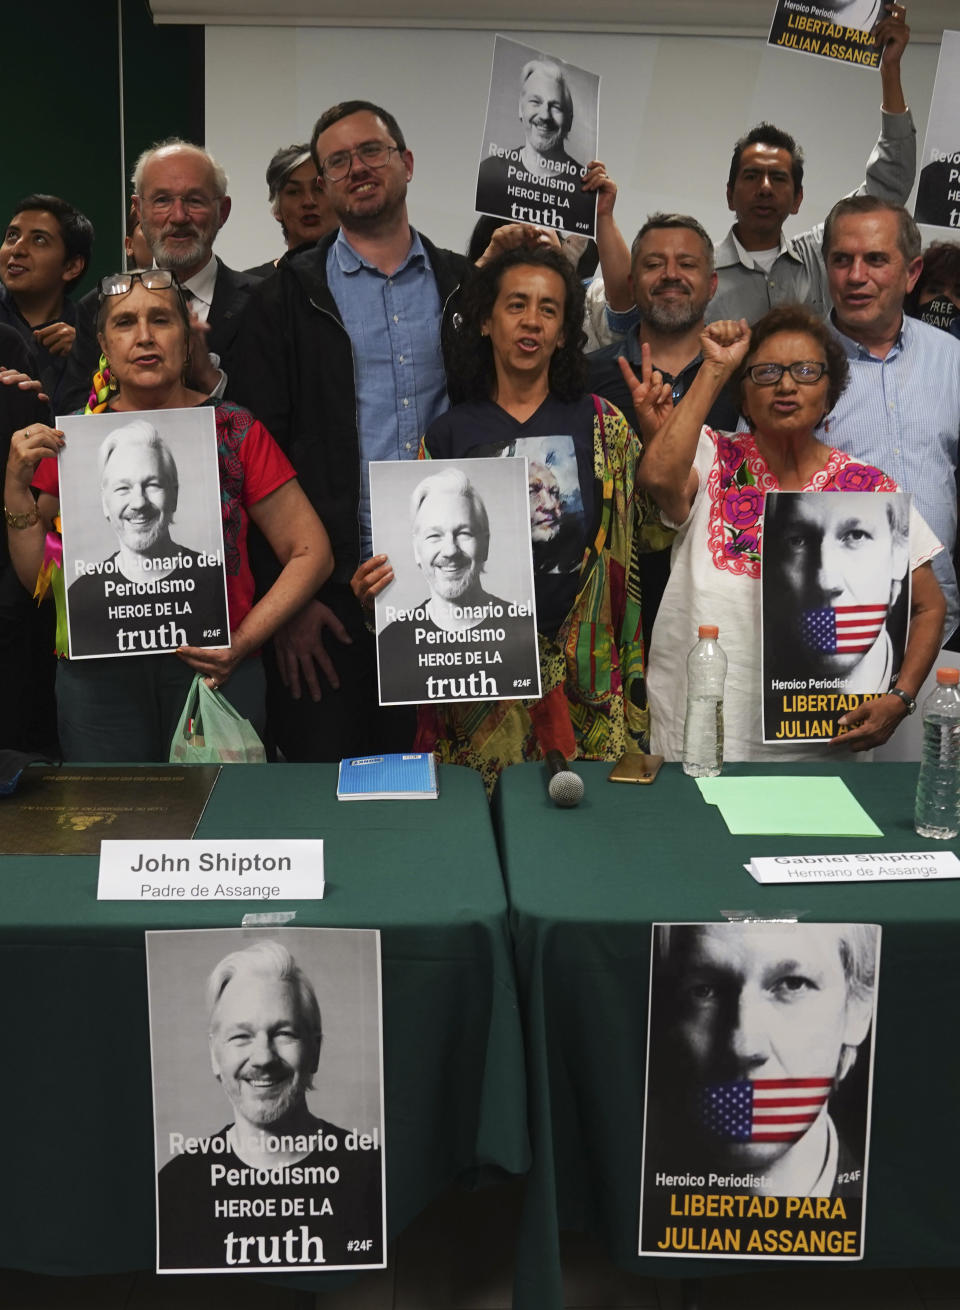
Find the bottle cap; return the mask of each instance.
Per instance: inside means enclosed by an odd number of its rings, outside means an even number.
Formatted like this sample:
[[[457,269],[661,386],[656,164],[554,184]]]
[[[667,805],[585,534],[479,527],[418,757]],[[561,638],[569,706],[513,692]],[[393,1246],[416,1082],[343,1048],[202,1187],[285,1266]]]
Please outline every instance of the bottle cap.
[[[712,639],[717,639],[719,630],[717,625],[700,625],[698,629],[698,636],[701,640],[705,638]]]
[[[936,680],[939,685],[957,685],[960,681],[960,669],[953,667],[942,667],[937,669],[936,676]]]

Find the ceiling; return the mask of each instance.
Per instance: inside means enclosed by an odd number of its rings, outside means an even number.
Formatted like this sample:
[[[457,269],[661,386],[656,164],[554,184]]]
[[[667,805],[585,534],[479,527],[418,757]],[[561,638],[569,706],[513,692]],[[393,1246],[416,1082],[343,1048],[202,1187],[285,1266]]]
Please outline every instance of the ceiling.
[[[156,22],[229,25],[453,28],[651,33],[699,36],[766,36],[774,9],[773,0],[591,0],[589,20],[585,20],[583,0],[551,0],[548,13],[540,0],[483,0],[482,21],[478,21],[477,2],[454,4],[449,0],[148,0]],[[908,15],[914,41],[938,42],[943,29],[960,30],[960,0],[909,0]]]

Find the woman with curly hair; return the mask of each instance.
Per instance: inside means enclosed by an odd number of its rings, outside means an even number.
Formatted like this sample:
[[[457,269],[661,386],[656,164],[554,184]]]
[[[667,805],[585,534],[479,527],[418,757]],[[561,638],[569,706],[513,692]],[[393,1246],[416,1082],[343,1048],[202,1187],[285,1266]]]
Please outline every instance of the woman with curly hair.
[[[420,706],[417,747],[435,750],[440,760],[471,765],[482,772],[489,789],[504,765],[542,757],[548,749],[561,749],[568,757],[614,760],[626,749],[645,749],[647,729],[637,556],[643,532],[634,493],[641,444],[619,411],[607,401],[584,392],[583,289],[563,256],[551,249],[514,248],[473,269],[462,293],[461,320],[448,369],[452,391],[466,398],[433,423],[423,439],[425,458],[527,457],[542,690],[541,701],[482,701]],[[354,591],[366,603],[394,578],[387,559],[375,555],[354,576]],[[664,531],[653,522],[654,547],[663,543]]]
[[[634,402],[661,424],[646,451],[639,478],[659,505],[663,521],[677,528],[670,575],[652,635],[648,677],[653,749],[674,760],[681,758],[686,696],[685,657],[696,641],[698,624],[718,623],[729,664],[724,696],[724,759],[732,760],[819,758],[839,742],[858,752],[886,741],[910,707],[939,650],[946,608],[929,561],[943,548],[915,510],[910,513],[908,554],[912,583],[909,627],[902,666],[890,669],[877,689],[885,693],[843,714],[838,723],[848,731],[830,744],[763,745],[761,728],[760,577],[762,515],[767,491],[898,491],[895,483],[877,468],[859,463],[825,442],[830,413],[848,382],[848,366],[843,352],[827,326],[803,305],[784,305],[769,312],[750,331],[745,320],[714,322],[700,335],[703,365],[682,403],[675,410],[657,372],[630,380]],[[726,435],[702,426],[710,406],[731,377],[739,391],[740,406],[749,430]],[[816,573],[825,566],[812,529],[803,548],[817,553]],[[859,544],[865,533],[852,526],[844,538]],[[894,537],[900,529],[892,522],[886,530]]]

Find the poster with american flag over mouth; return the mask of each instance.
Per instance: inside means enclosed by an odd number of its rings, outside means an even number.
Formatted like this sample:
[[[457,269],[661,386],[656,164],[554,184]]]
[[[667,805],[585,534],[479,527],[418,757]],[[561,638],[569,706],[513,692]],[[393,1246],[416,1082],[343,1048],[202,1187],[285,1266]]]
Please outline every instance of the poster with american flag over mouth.
[[[763,740],[769,743],[827,740],[842,736],[851,725],[840,720],[867,701],[886,693],[895,681],[903,660],[910,610],[911,553],[910,546],[911,512],[909,494],[893,491],[771,491],[766,494],[762,530],[761,589]]]
[[[752,922],[653,924],[643,1152],[638,1252],[642,1255],[752,1259],[860,1259],[863,1251],[880,931],[877,925]]]

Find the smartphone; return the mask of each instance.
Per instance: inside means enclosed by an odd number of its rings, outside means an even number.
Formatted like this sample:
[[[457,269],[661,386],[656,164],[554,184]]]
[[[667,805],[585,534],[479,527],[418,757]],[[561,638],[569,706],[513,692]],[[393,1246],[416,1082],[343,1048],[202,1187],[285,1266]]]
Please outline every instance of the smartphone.
[[[608,781],[639,784],[653,784],[663,762],[663,756],[646,754],[637,752],[626,752],[615,764],[608,777]]]

